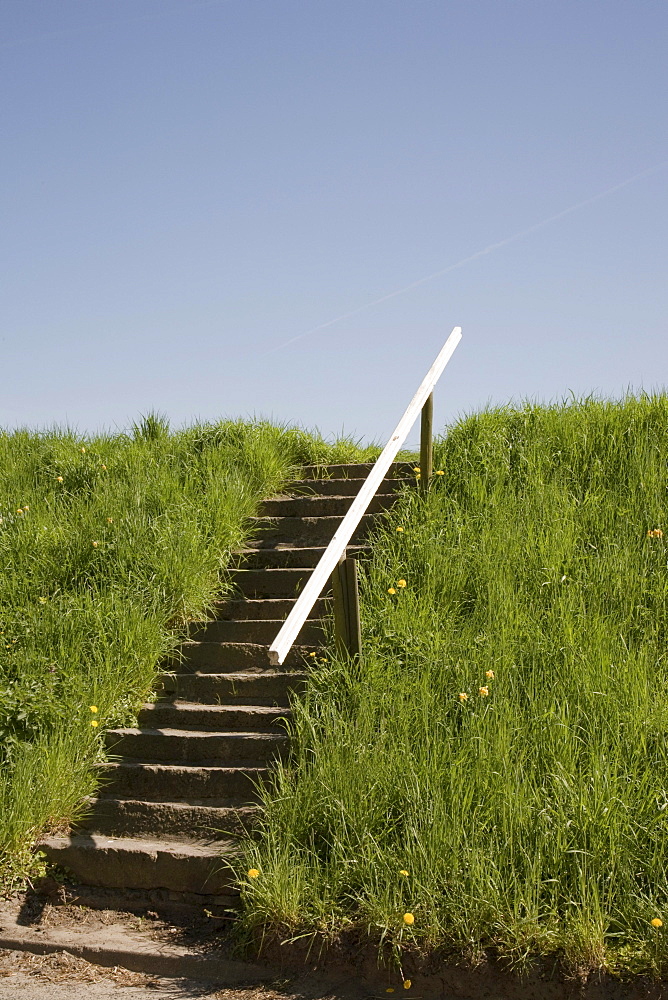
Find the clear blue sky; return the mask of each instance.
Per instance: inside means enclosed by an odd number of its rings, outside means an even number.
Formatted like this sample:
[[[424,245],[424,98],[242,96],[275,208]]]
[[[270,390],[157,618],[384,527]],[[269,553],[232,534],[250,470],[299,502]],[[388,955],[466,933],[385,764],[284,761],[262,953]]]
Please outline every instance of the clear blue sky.
[[[461,324],[465,336],[440,384],[435,412],[438,425],[489,402],[590,393],[617,396],[628,387],[652,389],[668,383],[668,3],[641,0],[57,0],[0,0],[3,156],[0,160],[2,280],[0,330],[0,426],[71,424],[82,430],[123,427],[149,409],[167,412],[173,423],[255,414],[378,440],[390,432],[452,326]],[[583,202],[588,203],[449,272],[448,267]],[[365,309],[361,308],[440,270],[447,272]]]

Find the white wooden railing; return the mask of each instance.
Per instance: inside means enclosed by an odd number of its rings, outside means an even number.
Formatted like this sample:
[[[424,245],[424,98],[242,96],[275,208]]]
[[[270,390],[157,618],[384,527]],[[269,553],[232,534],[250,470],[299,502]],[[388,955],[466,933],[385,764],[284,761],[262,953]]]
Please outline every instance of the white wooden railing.
[[[419,414],[423,410],[421,450],[421,485],[426,488],[431,470],[431,413],[433,389],[461,339],[461,327],[455,327],[422,382],[385,447],[376,461],[309,579],[269,650],[269,657],[271,665],[279,665],[283,663],[314,605],[334,572],[345,557],[347,546]]]

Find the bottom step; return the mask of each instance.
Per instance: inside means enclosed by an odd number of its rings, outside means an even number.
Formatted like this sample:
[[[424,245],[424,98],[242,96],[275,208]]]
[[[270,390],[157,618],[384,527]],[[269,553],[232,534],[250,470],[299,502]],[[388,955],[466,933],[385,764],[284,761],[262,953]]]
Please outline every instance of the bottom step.
[[[149,889],[164,889],[176,892],[210,895],[238,895],[234,885],[234,876],[225,859],[233,857],[236,841],[218,842],[214,845],[107,837],[81,833],[68,836],[54,836],[46,838],[38,846],[51,862],[65,867],[73,873],[76,880],[86,884],[114,888]]]

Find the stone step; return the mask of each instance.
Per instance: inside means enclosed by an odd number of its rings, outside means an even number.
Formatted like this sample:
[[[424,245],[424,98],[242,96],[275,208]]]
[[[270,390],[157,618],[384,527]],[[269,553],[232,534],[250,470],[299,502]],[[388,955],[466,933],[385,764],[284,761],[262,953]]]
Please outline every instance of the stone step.
[[[180,647],[181,659],[176,659],[168,665],[167,669],[172,669],[179,672],[198,671],[209,673],[241,673],[249,671],[263,671],[269,668],[268,648],[266,644],[185,641]],[[302,671],[312,652],[320,653],[320,647],[305,645],[293,646],[282,665],[285,670],[296,669]]]
[[[234,572],[233,583],[236,589],[241,593],[252,598],[258,598],[295,597],[301,591],[313,572],[311,568],[278,568],[274,569],[239,569]],[[327,594],[328,584],[322,593]]]
[[[298,547],[283,545],[259,545],[255,547],[248,547],[233,554],[239,559],[239,568],[246,569],[281,568],[314,568],[326,550],[326,546],[306,546]],[[347,552],[349,556],[356,557],[368,552],[371,547],[364,545],[348,546]]]
[[[316,465],[305,466],[302,470],[302,474],[305,479],[366,479],[374,463],[365,463],[332,464],[320,466]],[[405,479],[410,482],[416,478],[413,469],[420,463],[396,462],[389,467],[388,474],[393,478]]]
[[[343,518],[330,515],[309,517],[269,517],[265,516],[249,518],[249,530],[252,538],[261,544],[274,544],[282,542],[297,546],[328,545]],[[357,544],[364,539],[373,526],[375,515],[365,514],[351,540],[351,544]]]
[[[189,623],[188,630],[190,641],[234,642],[264,644],[270,645],[283,624],[283,620],[272,620],[268,619],[255,621],[249,620],[232,621],[222,620]],[[302,644],[315,645],[324,643],[326,637],[322,624],[308,621],[302,628],[296,640]]]
[[[100,835],[80,833],[69,836],[53,836],[45,839],[38,845],[50,861],[71,870],[77,880],[90,885],[114,888],[154,889],[159,888],[180,892],[211,895],[226,894],[236,895],[233,872],[225,866],[225,858],[233,857],[236,845],[234,841],[198,844],[159,838],[110,838]]]
[[[162,675],[159,681],[162,697],[176,697],[187,701],[206,704],[267,705],[288,706],[291,691],[301,691],[304,687],[307,676],[305,672],[264,671],[251,673],[172,673]]]
[[[264,619],[285,620],[295,604],[295,598],[275,598],[273,599],[232,599],[214,602],[213,609],[217,619],[232,620],[259,620]],[[317,600],[307,620],[318,620],[329,612],[328,602],[324,597]]]
[[[144,704],[138,714],[138,727],[153,729],[177,729],[182,730],[227,733],[248,732],[259,733],[279,731],[285,731],[285,720],[291,717],[290,709],[283,707],[248,705],[210,705],[179,701],[169,702],[165,701],[149,704]]]
[[[331,479],[307,479],[291,482],[288,487],[288,495],[292,496],[309,495],[332,496],[356,496],[365,481],[365,478],[333,478]],[[385,494],[395,492],[404,485],[405,480],[394,478],[385,478],[382,483],[379,492]]]
[[[168,728],[158,729],[118,728],[105,732],[105,745],[108,752],[112,755],[149,763],[188,762],[200,765],[206,762],[214,762],[218,765],[253,767],[263,766],[287,752],[289,743],[288,734],[279,732],[273,733],[240,732],[228,733],[200,731],[188,731]]]
[[[338,497],[334,496],[309,496],[301,497],[280,498],[265,500],[260,507],[260,516],[302,518],[330,516],[345,516],[355,498],[351,496]],[[371,500],[367,508],[367,513],[372,515],[389,509],[396,501],[396,496],[392,494],[376,494]]]
[[[141,837],[149,835],[161,838],[167,837],[185,842],[195,841],[205,838],[210,841],[227,839],[231,836],[240,836],[250,831],[261,815],[258,805],[216,803],[172,802],[161,802],[116,798],[103,794],[96,799],[90,800],[91,811],[82,822],[87,832],[114,837]]]
[[[267,780],[269,770],[265,767],[222,767],[198,763],[187,765],[180,763],[144,763],[126,759],[118,762],[102,765],[102,795],[118,798],[139,799],[158,802],[186,800],[204,805],[214,800],[229,804],[234,801],[246,803],[254,802],[258,797],[257,786]]]

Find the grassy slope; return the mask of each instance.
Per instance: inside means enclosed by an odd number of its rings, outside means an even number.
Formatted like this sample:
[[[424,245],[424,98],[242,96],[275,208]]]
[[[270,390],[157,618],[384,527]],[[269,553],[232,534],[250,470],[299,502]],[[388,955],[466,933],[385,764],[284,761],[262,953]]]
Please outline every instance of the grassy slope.
[[[157,665],[178,640],[180,624],[205,613],[225,585],[224,569],[232,549],[244,538],[246,518],[255,513],[259,501],[279,487],[304,463],[358,459],[362,453],[351,441],[329,445],[316,436],[263,423],[228,422],[171,433],[160,419],[150,415],[128,435],[103,436],[88,441],[68,432],[0,434],[0,890],[10,888],[32,868],[31,847],[39,831],[67,824],[80,811],[82,798],[96,787],[96,763],[101,757],[100,734],[105,726],[128,722],[152,688]]]
[[[473,955],[488,947],[518,963],[530,955],[560,954],[568,967],[584,974],[596,969],[668,972],[667,927],[654,928],[651,919],[668,920],[668,662],[666,657],[668,502],[668,397],[657,397],[607,404],[589,401],[564,407],[501,409],[464,420],[441,443],[437,475],[426,501],[408,492],[380,532],[363,593],[365,657],[361,666],[330,660],[317,670],[297,710],[294,757],[267,794],[266,824],[258,841],[248,843],[244,865],[261,873],[252,880],[240,872],[248,927],[291,933],[336,931],[352,925],[392,940]],[[662,526],[667,537],[647,533]]]

